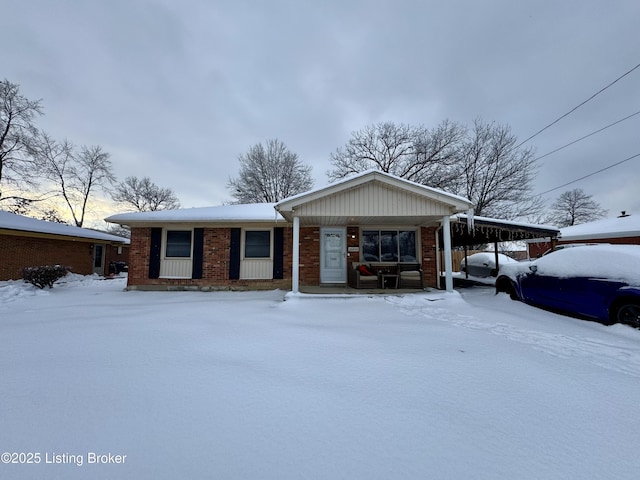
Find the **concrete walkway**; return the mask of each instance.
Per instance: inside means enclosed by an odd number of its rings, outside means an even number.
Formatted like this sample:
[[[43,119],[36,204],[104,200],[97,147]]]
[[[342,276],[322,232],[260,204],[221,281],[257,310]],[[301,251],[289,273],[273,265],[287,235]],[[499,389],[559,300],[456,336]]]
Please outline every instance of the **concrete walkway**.
[[[299,289],[300,293],[308,294],[329,295],[395,295],[415,293],[422,293],[433,290],[428,288],[422,289],[382,289],[378,288],[362,289],[357,289],[350,287],[347,285],[324,285],[320,286],[300,286]]]

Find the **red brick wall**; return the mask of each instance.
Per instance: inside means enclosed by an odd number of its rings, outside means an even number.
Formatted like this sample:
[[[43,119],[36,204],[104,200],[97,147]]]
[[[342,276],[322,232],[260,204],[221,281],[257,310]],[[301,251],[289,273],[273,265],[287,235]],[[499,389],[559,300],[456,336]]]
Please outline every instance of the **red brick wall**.
[[[118,253],[118,247],[113,245],[106,245],[105,252],[105,270],[104,274],[109,274],[109,263],[113,261],[114,262],[126,262],[128,265],[129,250],[129,246],[122,246],[120,249],[122,253]]]
[[[131,228],[131,242],[129,252],[129,260],[128,285],[144,285],[144,281],[148,277],[149,265],[151,228]]]
[[[292,228],[284,227],[284,237],[283,280],[229,280],[230,228],[204,228],[203,279],[148,279],[151,228],[133,228],[131,246],[129,256],[129,287],[141,286],[145,287],[154,286],[208,288],[290,288],[292,271]],[[300,285],[320,285],[320,227],[300,227]],[[436,228],[421,228],[422,252],[422,261],[425,285],[436,287],[437,278],[435,236]],[[350,225],[347,229],[347,247],[360,247],[359,227]],[[359,261],[359,253],[348,254],[347,262]]]
[[[528,250],[528,254],[529,258],[536,258],[540,256],[545,252],[551,248],[551,242],[544,241],[546,242],[529,243],[527,244]]]
[[[248,288],[259,289],[290,288],[291,280],[291,249],[292,233],[290,228],[284,228],[284,268],[283,272],[284,280],[229,280],[229,268],[231,228],[205,228],[203,240],[203,270],[202,279],[148,279],[149,269],[150,244],[151,228],[132,228],[131,249],[129,255],[129,274],[128,283],[129,287],[154,287],[199,288],[203,289],[210,288],[235,288],[239,289]]]
[[[0,280],[21,279],[23,267],[28,266],[54,265],[58,264],[71,267],[73,273],[85,275],[93,274],[93,251],[91,247],[94,242],[90,240],[70,240],[12,235],[4,235],[0,236]],[[108,274],[108,266],[110,261],[128,261],[128,247],[123,246],[121,255],[117,253],[118,247],[106,244],[105,253],[105,269],[103,274]]]
[[[90,242],[31,237],[1,234],[0,239],[0,280],[21,279],[23,267],[31,266],[54,265],[58,264],[71,267],[72,272],[80,274],[93,274],[93,251]]]
[[[360,256],[361,250],[360,241],[359,234],[360,236],[360,231],[359,227],[355,226],[348,226],[347,229],[347,267],[348,269],[351,262],[356,262],[360,261]],[[354,247],[358,248],[358,252],[349,253],[349,247]]]
[[[301,242],[300,249],[300,285],[320,285],[320,227],[307,227],[301,228],[300,235]],[[422,263],[425,286],[437,288],[436,244],[436,227],[421,228]],[[360,247],[360,227],[350,225],[347,229],[347,247]],[[347,253],[347,263],[360,260],[360,252]]]
[[[437,288],[438,270],[436,261],[438,253],[436,247],[436,235],[437,227],[421,227],[420,233],[421,241],[421,251],[424,285],[428,287]]]
[[[300,260],[299,281],[300,285],[320,285],[320,227],[300,227]]]

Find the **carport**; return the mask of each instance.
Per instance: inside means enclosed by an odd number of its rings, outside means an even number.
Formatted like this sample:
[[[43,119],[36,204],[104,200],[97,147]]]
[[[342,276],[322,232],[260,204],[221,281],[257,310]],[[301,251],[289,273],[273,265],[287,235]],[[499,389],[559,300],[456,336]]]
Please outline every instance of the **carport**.
[[[551,245],[555,246],[560,230],[552,226],[540,225],[483,217],[472,216],[464,214],[459,214],[451,217],[450,223],[451,243],[453,248],[464,247],[466,263],[468,248],[473,245],[494,244],[496,268],[499,268],[498,251],[498,243],[521,241],[532,239],[548,239]],[[444,243],[442,228],[438,234],[438,240],[439,252],[442,253]]]

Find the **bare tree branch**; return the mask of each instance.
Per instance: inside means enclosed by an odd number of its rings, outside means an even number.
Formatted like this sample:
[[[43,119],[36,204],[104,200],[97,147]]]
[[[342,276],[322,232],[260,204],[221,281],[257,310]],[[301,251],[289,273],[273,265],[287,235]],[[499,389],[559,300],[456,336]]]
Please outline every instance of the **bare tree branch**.
[[[34,121],[37,116],[42,115],[41,100],[32,101],[19,94],[19,86],[5,79],[0,82],[0,201],[2,197],[2,184],[8,184],[20,187],[35,187],[34,163],[29,152],[30,145],[37,132]]]
[[[130,176],[117,186],[115,191],[112,195],[113,201],[124,203],[132,206],[138,211],[154,211],[180,208],[180,202],[172,190],[168,188],[161,188],[152,182],[148,176],[141,179]]]
[[[607,213],[597,202],[593,200],[591,195],[586,194],[582,189],[575,189],[563,193],[558,197],[551,207],[549,215],[546,221],[560,228],[575,225],[592,221],[605,217]]]
[[[346,145],[330,155],[333,168],[327,173],[331,181],[371,169],[377,169],[422,184],[465,196],[475,203],[476,214],[510,219],[527,216],[542,208],[542,201],[532,196],[532,183],[537,169],[530,149],[515,148],[516,138],[511,133],[509,127],[476,120],[471,130],[457,123],[446,120],[434,129],[429,129],[388,122],[366,127],[362,130],[354,132]]]
[[[297,155],[287,149],[283,142],[274,139],[267,141],[266,148],[261,144],[253,145],[247,153],[239,156],[240,172],[238,178],[231,178],[228,183],[228,188],[238,203],[247,203],[276,202],[293,195],[309,190],[314,185],[311,176],[311,167],[303,165],[299,160]]]
[[[476,119],[470,135],[468,135],[462,150],[462,173],[459,178],[460,183],[454,185],[453,192],[470,198],[475,204],[476,215],[491,216],[508,219],[520,218],[529,216],[542,209],[542,202],[533,196],[532,185],[537,169],[534,157],[531,149],[516,148],[517,139],[511,132],[509,126],[492,123],[485,123],[480,119]]]
[[[115,181],[108,153],[104,152],[100,146],[82,146],[79,150],[66,140],[61,143],[58,142],[43,132],[38,138],[37,143],[32,149],[41,164],[44,177],[56,184],[60,195],[64,200],[76,226],[82,227],[89,199],[96,188],[104,188]]]

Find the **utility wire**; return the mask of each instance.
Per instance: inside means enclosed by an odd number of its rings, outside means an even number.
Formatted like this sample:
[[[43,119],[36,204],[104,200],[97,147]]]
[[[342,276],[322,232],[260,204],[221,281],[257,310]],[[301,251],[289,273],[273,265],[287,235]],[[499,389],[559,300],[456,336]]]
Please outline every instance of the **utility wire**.
[[[526,139],[514,148],[518,148],[527,142],[557,123],[594,98],[598,95],[603,92],[623,78],[632,72],[640,67],[640,63],[635,66],[626,72],[604,87],[584,101],[540,130]]]
[[[637,157],[640,157],[640,153],[638,153],[625,159],[610,165],[599,170],[586,175],[579,178],[566,183],[536,195],[538,197],[554,191],[572,184],[590,177],[612,168],[617,166],[630,160]]]
[[[640,114],[640,110],[636,112],[608,125],[586,135],[565,145],[555,149],[541,156],[534,159],[534,161],[539,160],[559,151],[572,145],[587,138],[605,130],[634,116]]]

